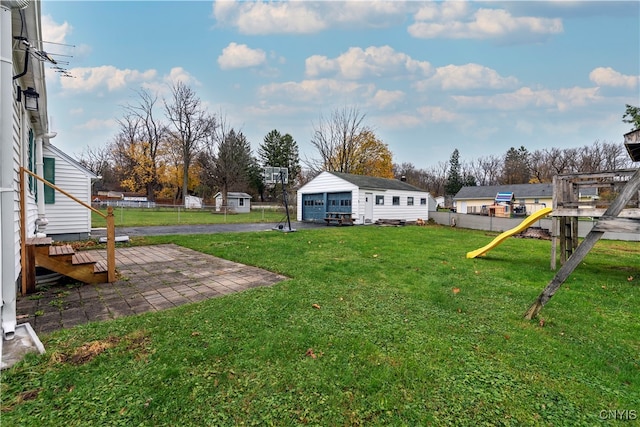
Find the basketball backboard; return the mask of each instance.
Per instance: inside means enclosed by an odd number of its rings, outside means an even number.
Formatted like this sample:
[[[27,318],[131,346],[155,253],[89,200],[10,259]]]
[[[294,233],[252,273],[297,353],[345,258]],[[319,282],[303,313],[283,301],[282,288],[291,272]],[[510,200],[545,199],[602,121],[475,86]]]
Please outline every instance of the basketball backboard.
[[[288,169],[284,167],[274,167],[268,166],[264,167],[263,176],[265,184],[277,184],[275,183],[288,184]]]

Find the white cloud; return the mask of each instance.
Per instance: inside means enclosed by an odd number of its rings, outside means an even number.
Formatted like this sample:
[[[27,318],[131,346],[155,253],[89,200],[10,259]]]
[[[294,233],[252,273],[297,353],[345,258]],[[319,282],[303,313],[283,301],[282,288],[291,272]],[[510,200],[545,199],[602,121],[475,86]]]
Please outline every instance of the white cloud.
[[[222,54],[218,57],[217,61],[221,69],[226,70],[232,69],[254,67],[266,63],[266,53],[260,49],[251,49],[245,44],[238,44],[232,41],[228,46],[223,49]]]
[[[425,75],[430,72],[431,66],[428,62],[415,60],[405,53],[398,52],[389,46],[372,46],[365,49],[358,47],[352,47],[346,52],[334,59],[330,59],[325,56],[315,55],[308,58],[305,63],[306,67],[306,75],[310,77],[316,77],[324,74],[335,73],[344,78],[351,79],[360,79],[366,77],[405,76],[407,73]]]
[[[623,74],[609,67],[597,67],[589,75],[590,80],[594,83],[599,86],[622,87],[632,89],[638,86],[640,80],[640,76],[623,75]]]
[[[505,110],[503,111],[537,108],[548,110],[566,111],[574,107],[584,106],[599,100],[598,92],[598,88],[582,88],[576,87],[557,90],[533,90],[527,87],[523,87],[514,92],[499,94],[491,96],[454,96],[453,99],[456,100],[461,107],[471,108]]]
[[[85,130],[89,130],[94,131],[98,130],[114,128],[118,126],[116,119],[107,119],[103,120],[99,119],[92,119],[84,123],[78,125],[74,128]]]
[[[243,34],[305,33],[312,33],[325,29],[326,25],[321,16],[308,5],[303,2],[271,2],[267,3],[260,1],[255,2],[218,1],[214,2],[214,16],[220,24],[235,26]]]
[[[371,104],[380,109],[384,109],[389,106],[396,104],[401,101],[405,98],[405,92],[398,90],[394,91],[382,90],[377,90],[371,100]]]
[[[416,127],[424,124],[423,118],[416,114],[406,113],[397,113],[399,114],[386,115],[378,117],[377,120],[380,124],[389,129],[404,129]]]
[[[368,98],[372,96],[374,92],[374,85],[365,85],[353,82],[348,82],[329,79],[321,79],[319,80],[304,80],[300,82],[294,82],[276,83],[263,86],[258,90],[261,97],[285,97],[297,102],[325,102],[327,99],[360,100]]]
[[[126,69],[118,69],[113,66],[99,66],[101,67],[79,68],[72,68],[68,72],[76,78],[66,78],[60,79],[61,86],[65,89],[72,90],[83,91],[87,92],[105,87],[110,91],[121,89],[125,87],[129,84],[136,84],[154,79],[156,75],[156,70],[150,70],[142,71]]]
[[[458,120],[460,116],[456,113],[445,109],[441,107],[429,106],[418,107],[418,111],[423,119],[426,121],[434,123],[450,122],[454,122]]]
[[[55,43],[62,44],[66,43],[66,36],[72,32],[72,27],[66,20],[63,24],[59,24],[53,20],[53,18],[49,15],[44,15],[41,20],[42,26],[42,36],[44,41],[49,42]]]
[[[315,33],[336,27],[382,28],[401,22],[407,12],[407,5],[412,2],[380,0],[357,1],[224,1],[214,1],[213,14],[219,25],[236,27],[241,34],[263,35],[268,34],[308,34]]]
[[[464,38],[481,39],[502,39],[513,42],[517,39],[522,39],[526,41],[538,40],[542,37],[563,32],[562,19],[555,18],[532,17],[528,16],[520,17],[512,16],[510,12],[503,9],[494,9],[482,8],[473,12],[469,10],[466,2],[454,1],[448,1],[440,3],[431,3],[422,8],[414,15],[415,23],[408,27],[408,33],[417,38],[445,38],[460,39]]]
[[[434,75],[428,79],[418,82],[415,86],[417,90],[423,91],[434,86],[438,86],[445,90],[493,89],[502,89],[515,87],[518,83],[517,78],[500,76],[495,70],[478,64],[471,63],[459,66],[455,65],[449,65],[437,68]]]

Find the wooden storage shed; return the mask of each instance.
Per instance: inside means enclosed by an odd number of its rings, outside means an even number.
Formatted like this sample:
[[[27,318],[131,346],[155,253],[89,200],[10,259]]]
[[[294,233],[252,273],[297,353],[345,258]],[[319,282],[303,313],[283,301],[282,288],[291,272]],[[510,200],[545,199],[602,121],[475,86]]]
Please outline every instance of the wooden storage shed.
[[[251,195],[243,192],[227,192],[227,208],[231,211],[237,213],[249,213],[251,208],[250,204],[251,200]],[[218,192],[214,197],[216,206],[216,211],[221,211],[223,208],[223,200],[222,193]]]

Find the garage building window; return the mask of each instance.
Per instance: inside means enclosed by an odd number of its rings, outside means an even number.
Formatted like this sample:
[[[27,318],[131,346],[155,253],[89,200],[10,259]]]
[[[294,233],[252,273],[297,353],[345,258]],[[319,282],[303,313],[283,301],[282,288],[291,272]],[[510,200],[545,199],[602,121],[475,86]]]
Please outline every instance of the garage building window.
[[[392,200],[392,204],[395,206],[399,206],[400,204],[400,197],[398,196],[393,196]]]
[[[376,205],[384,205],[384,196],[382,195],[376,195]]]

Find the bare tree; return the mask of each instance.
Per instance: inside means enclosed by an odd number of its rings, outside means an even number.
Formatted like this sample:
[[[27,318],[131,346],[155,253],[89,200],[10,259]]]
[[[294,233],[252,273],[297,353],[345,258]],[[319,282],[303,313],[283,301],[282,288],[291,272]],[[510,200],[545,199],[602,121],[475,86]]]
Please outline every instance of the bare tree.
[[[179,146],[182,158],[183,172],[182,197],[188,196],[188,185],[189,171],[191,163],[204,141],[214,133],[216,125],[215,116],[211,115],[202,107],[201,102],[193,90],[182,82],[177,82],[172,85],[172,98],[171,103],[164,102],[166,115],[171,124],[169,131],[172,141]]]
[[[100,147],[86,147],[76,159],[80,164],[99,177],[92,186],[95,191],[98,191],[110,188],[117,184],[112,164],[112,158],[111,151],[109,146],[104,146]]]
[[[314,134],[310,142],[317,150],[320,157],[306,162],[310,168],[316,171],[332,171],[348,173],[352,174],[358,148],[359,136],[364,132],[372,132],[363,124],[365,116],[355,107],[345,107],[333,111],[330,120],[321,116],[319,122],[314,125]]]
[[[432,195],[436,196],[445,195],[445,187],[447,180],[447,175],[449,167],[449,162],[439,161],[436,165],[429,168],[426,171],[428,178],[428,182],[427,189]]]
[[[479,158],[470,162],[469,167],[469,171],[476,179],[477,184],[481,186],[497,185],[498,179],[502,174],[502,161],[499,157],[492,155]]]
[[[135,121],[137,137],[143,142],[142,146],[143,150],[142,155],[148,159],[149,171],[149,178],[147,182],[147,196],[151,201],[155,200],[155,194],[160,188],[158,173],[160,151],[167,138],[167,125],[154,116],[157,100],[157,95],[153,94],[147,90],[143,89],[136,92],[139,98],[138,104],[129,104],[125,106],[125,110],[128,117],[128,122]]]

